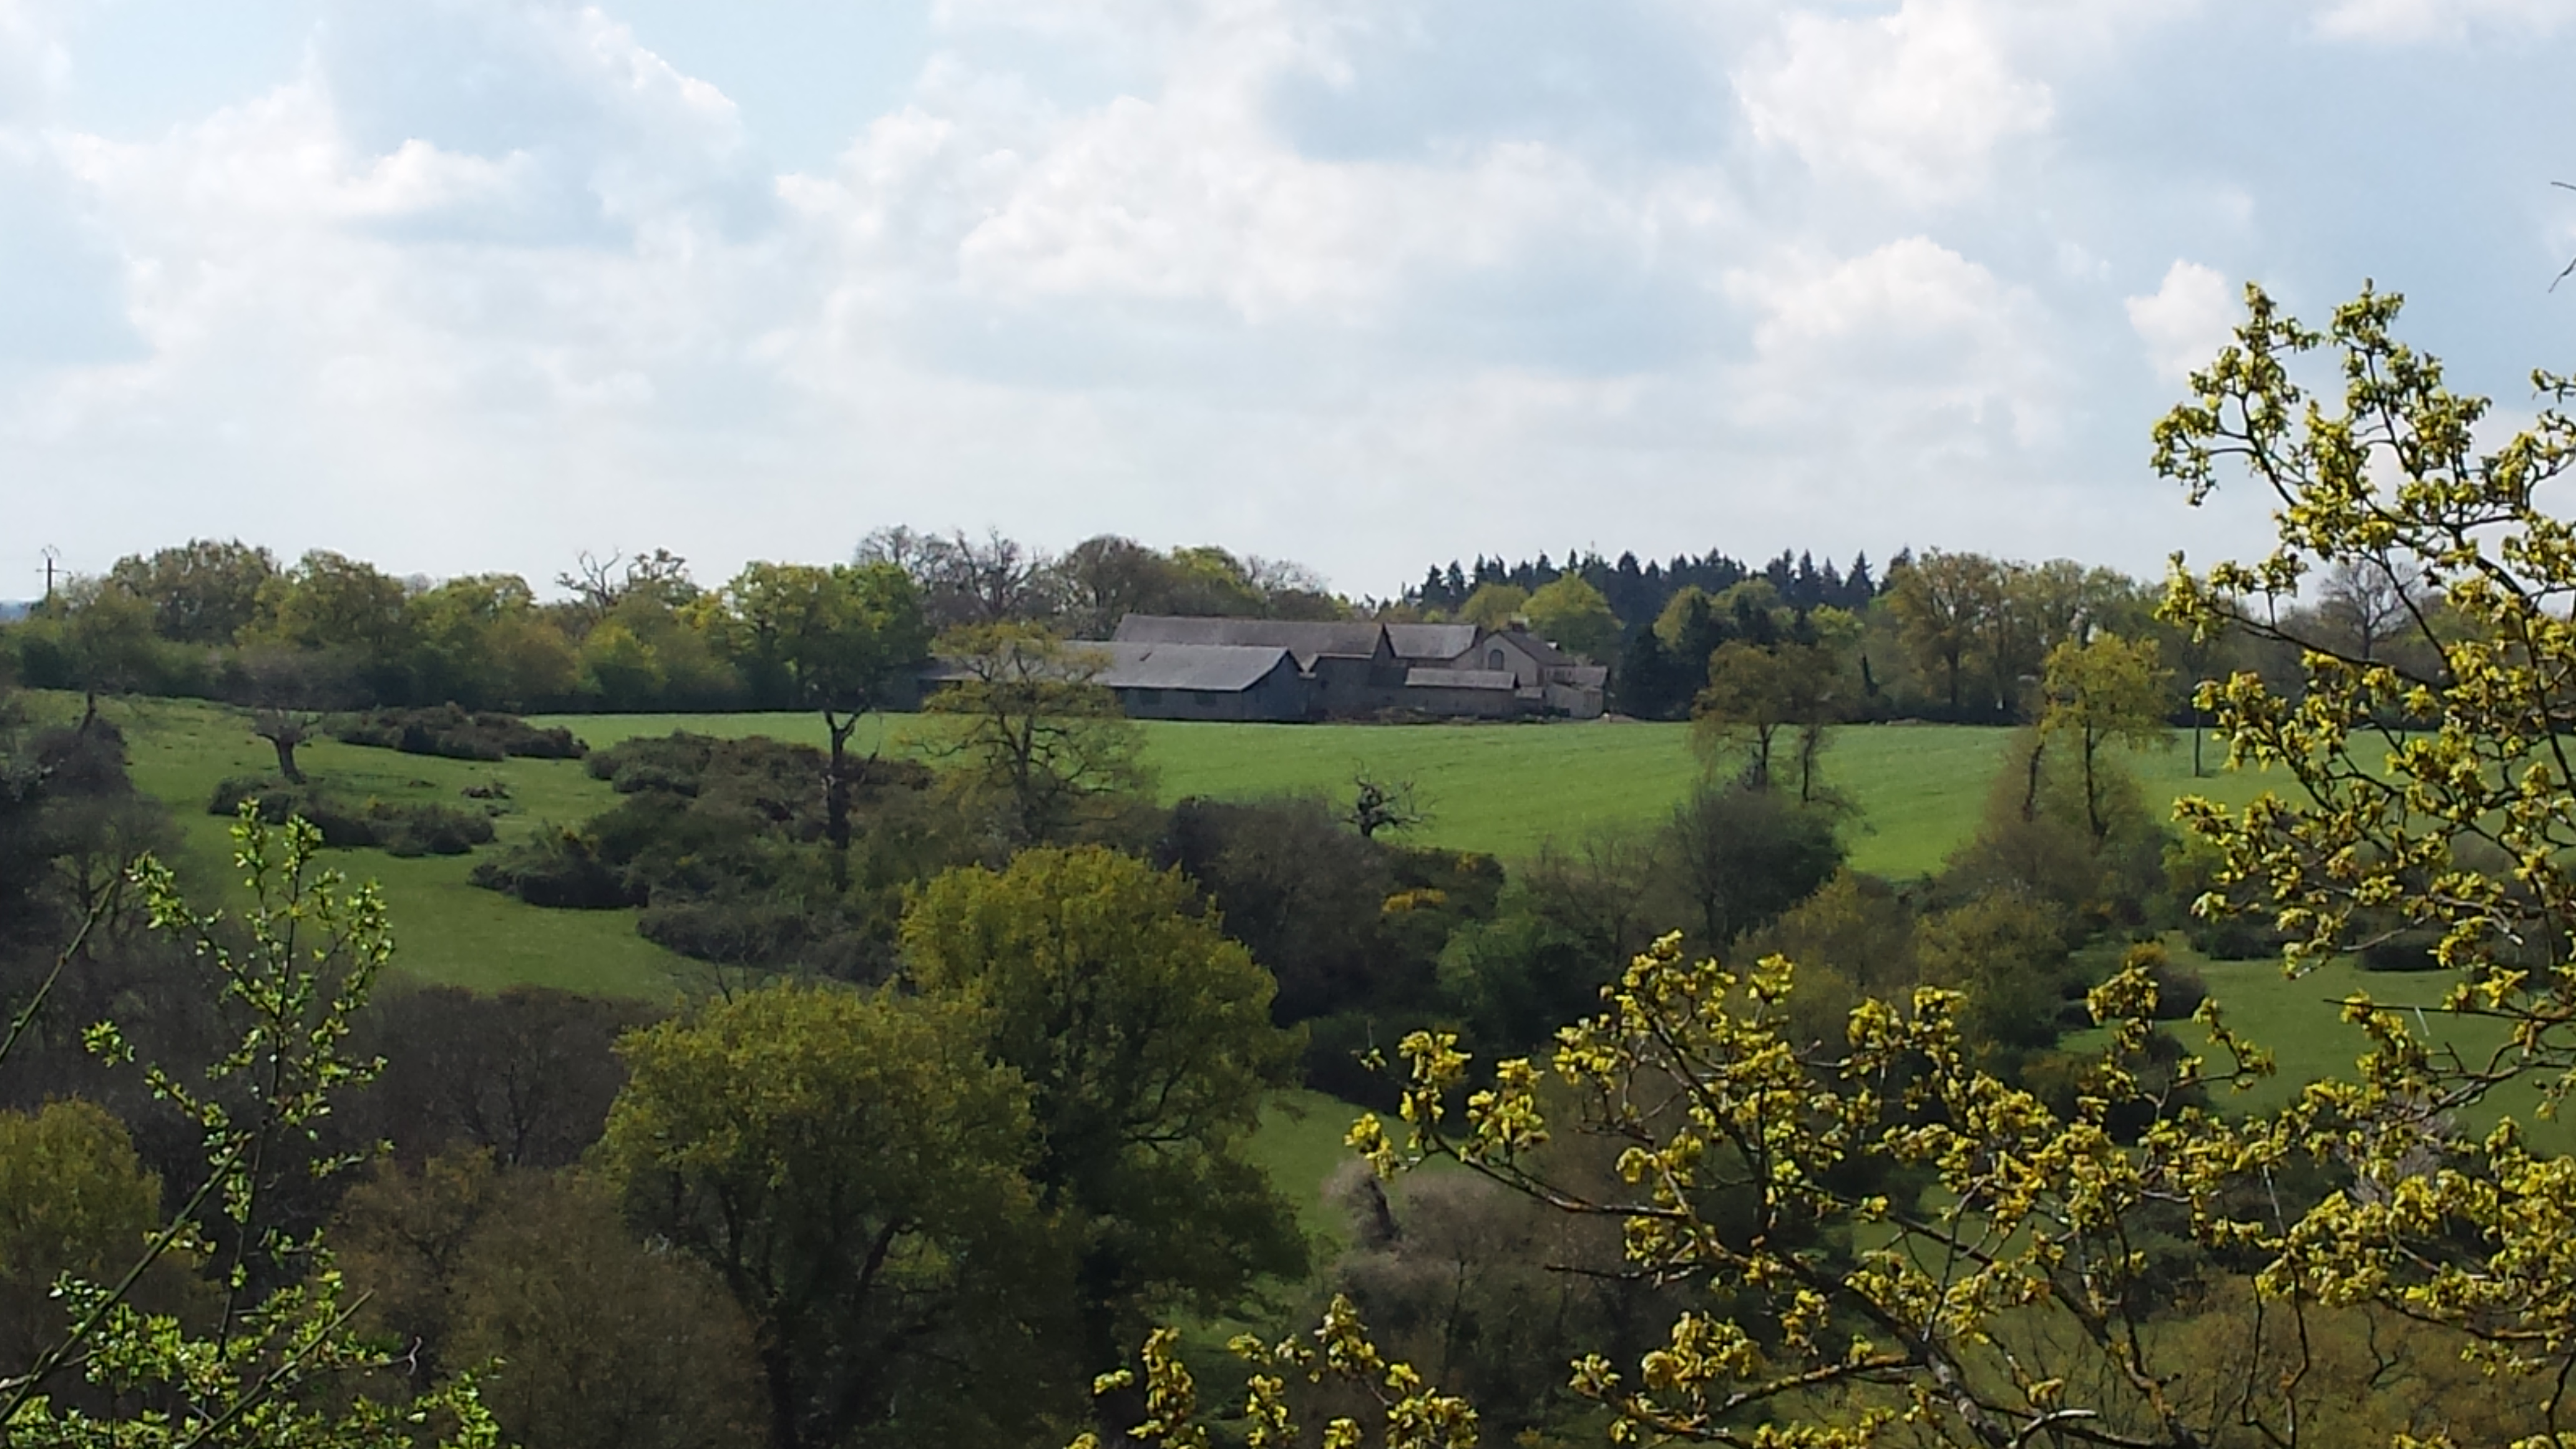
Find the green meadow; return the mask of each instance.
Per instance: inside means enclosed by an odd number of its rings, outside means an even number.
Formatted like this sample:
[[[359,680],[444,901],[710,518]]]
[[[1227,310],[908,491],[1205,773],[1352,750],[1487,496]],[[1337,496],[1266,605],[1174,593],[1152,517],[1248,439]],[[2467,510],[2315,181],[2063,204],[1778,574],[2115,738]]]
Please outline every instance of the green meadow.
[[[1685,725],[1613,722],[1418,726],[1157,722],[1141,723],[1164,800],[1310,793],[1341,797],[1359,772],[1413,781],[1431,819],[1412,838],[1426,844],[1491,853],[1508,861],[1532,858],[1549,840],[1571,841],[1593,832],[1647,828],[1672,809],[1702,773]],[[1855,868],[1898,878],[1928,873],[1972,834],[2010,732],[1971,726],[1894,724],[1838,728],[1826,757],[1825,778],[1859,807],[1851,841]],[[534,723],[567,726],[596,747],[679,729],[726,737],[762,735],[823,745],[823,725],[810,714],[547,716]],[[2169,749],[2133,755],[2132,765],[2152,798],[2197,793],[2237,804],[2252,797],[2262,781],[2218,770],[2219,750],[2209,750],[2211,774],[2194,780],[2187,736]],[[917,755],[935,749],[943,732],[936,716],[893,716],[864,725],[853,748]]]
[[[1414,781],[1431,817],[1415,839],[1526,860],[1551,840],[1652,827],[1699,778],[1685,726],[1634,723],[1438,726],[1280,725],[1150,722],[1142,725],[1164,799],[1344,793],[1358,772]],[[489,989],[524,983],[661,1000],[701,983],[704,969],[641,938],[632,913],[537,910],[467,883],[474,856],[403,859],[363,850],[339,862],[352,876],[381,883],[394,917],[399,972],[417,980]],[[1944,725],[1879,725],[1838,729],[1826,760],[1829,781],[1857,806],[1850,838],[1856,867],[1897,878],[1928,873],[1973,832],[2007,744],[2006,730]],[[272,773],[275,757],[239,711],[195,701],[117,700],[102,709],[127,735],[137,785],[173,808],[184,842],[186,868],[202,883],[228,877],[226,821],[204,806],[222,778]],[[549,824],[574,824],[614,803],[615,795],[574,761],[460,762],[320,741],[303,747],[300,759],[315,782],[355,798],[463,804],[467,786],[504,784],[494,850]],[[2280,1074],[2246,1097],[2249,1105],[2274,1105],[2309,1080],[2348,1072],[2363,1043],[2325,1004],[2360,986],[2391,1002],[2433,1002],[2440,992],[2432,978],[2364,977],[2340,962],[2293,981],[2271,964],[2192,961],[2241,1030],[2277,1055]],[[1343,1155],[1340,1139],[1355,1109],[1310,1092],[1280,1096],[1260,1137],[1264,1164],[1297,1191],[1311,1231],[1334,1231],[1313,1191]],[[822,744],[820,720],[804,714],[549,716],[597,747],[680,729],[727,737],[763,735]],[[2187,739],[2130,760],[2152,798],[2195,793],[2241,804],[2263,780],[2219,771],[2194,779]],[[912,756],[936,750],[942,729],[935,717],[901,716],[868,722],[856,747]],[[37,709],[56,718],[77,713],[77,698],[36,695]],[[2465,1047],[2484,1044],[2475,1024],[2438,1023]],[[2527,1091],[2502,1104],[2530,1120]]]
[[[1413,781],[1430,817],[1414,839],[1524,861],[1550,841],[1652,827],[1689,789],[1701,771],[1682,725],[1628,723],[1428,726],[1297,725],[1149,722],[1142,725],[1162,797],[1246,798],[1297,792],[1341,796],[1358,772]],[[688,987],[699,968],[636,935],[631,913],[536,910],[466,883],[473,857],[402,858],[354,851],[344,868],[382,884],[394,913],[403,972],[421,979],[489,989],[520,982],[657,998]],[[1962,726],[1886,725],[1838,729],[1824,767],[1832,784],[1857,806],[1850,839],[1857,868],[1900,878],[1928,872],[1972,833],[2006,745],[2006,731]],[[413,756],[319,740],[299,756],[315,782],[355,798],[459,804],[467,786],[502,783],[497,849],[547,824],[572,825],[613,804],[613,793],[575,762],[515,759],[495,765]],[[204,812],[222,778],[273,773],[273,754],[238,711],[193,700],[109,700],[102,709],[127,732],[137,784],[174,809],[196,870],[216,874],[225,861],[227,822]],[[536,723],[568,726],[595,747],[680,729],[727,737],[763,735],[822,744],[820,719],[804,714],[555,716]],[[2195,791],[2231,801],[2250,797],[2260,780],[2221,773],[2194,781],[2186,742],[2133,761],[2150,794],[2164,798]],[[944,731],[936,717],[898,716],[868,721],[855,747],[911,756],[936,750]],[[74,697],[36,695],[38,709],[59,718],[77,710]]]

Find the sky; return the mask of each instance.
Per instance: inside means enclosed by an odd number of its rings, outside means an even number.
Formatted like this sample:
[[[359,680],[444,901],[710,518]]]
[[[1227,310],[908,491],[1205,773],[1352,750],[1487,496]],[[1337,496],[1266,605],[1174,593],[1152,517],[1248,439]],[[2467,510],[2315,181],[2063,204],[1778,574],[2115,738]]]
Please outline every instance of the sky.
[[[407,575],[510,570],[544,582],[582,553],[672,548],[712,581],[751,558],[837,561],[872,527],[998,529],[1048,548],[1104,532],[1306,562],[1346,593],[1390,595],[1435,562],[1494,555],[1970,549],[2158,572],[2177,548],[2200,560],[2260,549],[2263,510],[2240,488],[2195,511],[2148,467],[2150,427],[2225,337],[2250,280],[2315,321],[2370,279],[2409,298],[2403,331],[2511,417],[2533,407],[2532,368],[2576,368],[2576,283],[2551,291],[2576,235],[2576,0],[1955,0],[1789,5],[1736,0],[655,0],[0,0],[0,597],[35,592],[45,546],[80,571],[197,535],[345,552]]]

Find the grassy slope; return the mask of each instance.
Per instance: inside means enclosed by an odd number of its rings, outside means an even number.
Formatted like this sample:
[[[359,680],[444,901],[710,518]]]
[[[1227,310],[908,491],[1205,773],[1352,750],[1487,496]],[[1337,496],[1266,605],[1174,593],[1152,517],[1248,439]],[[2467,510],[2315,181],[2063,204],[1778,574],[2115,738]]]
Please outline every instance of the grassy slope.
[[[392,910],[400,971],[420,979],[490,989],[526,982],[607,994],[665,996],[683,981],[693,965],[636,935],[632,912],[542,911],[466,883],[473,857],[399,859],[377,851],[351,851],[337,863],[353,876],[381,882]],[[573,823],[595,813],[614,797],[575,761],[512,760],[499,765],[412,756],[324,741],[304,747],[298,757],[315,783],[357,798],[435,802],[471,807],[459,791],[498,778],[512,791],[496,827],[503,845],[550,821]],[[229,852],[228,821],[204,812],[216,784],[226,776],[273,774],[274,754],[233,712],[195,702],[146,700],[108,705],[111,718],[126,730],[136,784],[172,807],[198,872],[221,870]]]
[[[2267,1111],[2288,1104],[2306,1084],[2331,1078],[2352,1079],[2357,1059],[2368,1050],[2368,1039],[2357,1027],[2341,1022],[2336,1004],[2358,992],[2393,1008],[2425,1008],[2415,1019],[2419,1032],[2476,1062],[2506,1038],[2498,1023],[2443,1017],[2436,1008],[2451,979],[2439,974],[2363,973],[2350,958],[2334,961],[2293,979],[2277,961],[2209,961],[2189,951],[2175,934],[2166,940],[2177,961],[2198,973],[2224,1011],[2227,1024],[2274,1057],[2276,1072],[2242,1093],[2221,1093],[2218,1105]],[[2526,1126],[2534,1143],[2549,1151],[2576,1151],[2576,1123],[2540,1120],[2538,1084],[2526,1080],[2499,1091],[2468,1114],[2475,1126],[2488,1127],[2508,1111]],[[2207,1051],[2205,1034],[2195,1023],[2177,1022],[2169,1029],[2192,1051]],[[2104,1034],[2096,1031],[2070,1035],[2062,1044],[2071,1051],[2099,1050]]]
[[[1353,1156],[1343,1140],[1362,1109],[1323,1093],[1300,1089],[1276,1093],[1251,1144],[1251,1155],[1296,1206],[1308,1237],[1338,1242],[1345,1232],[1337,1214],[1326,1206],[1321,1190],[1335,1169]]]
[[[1422,727],[1232,725],[1153,722],[1144,726],[1165,798],[1344,791],[1357,770],[1416,780],[1432,816],[1422,841],[1525,860],[1549,839],[1650,826],[1689,788],[1698,771],[1683,726],[1638,724]],[[382,881],[394,906],[404,971],[426,979],[487,988],[522,982],[659,997],[688,980],[689,964],[634,935],[632,913],[539,911],[465,884],[470,858],[401,859],[360,851],[345,863],[354,874]],[[1927,872],[1972,831],[2007,736],[1997,730],[1942,726],[1895,726],[1841,730],[1828,758],[1829,778],[1862,806],[1853,839],[1856,866],[1896,876]],[[498,765],[421,758],[321,741],[302,753],[315,780],[355,796],[458,803],[462,787],[498,778],[512,793],[499,827],[503,844],[546,822],[577,823],[614,799],[575,762],[515,760]],[[201,867],[223,861],[225,823],[202,812],[219,779],[274,769],[268,746],[250,736],[239,713],[199,702],[111,701],[110,716],[128,729],[138,784],[173,807]],[[803,714],[572,716],[541,722],[567,724],[596,747],[682,728],[729,737],[763,734],[821,744],[820,721]],[[858,747],[917,752],[938,724],[916,717],[869,722]],[[2150,793],[2168,795],[2191,787],[2185,748],[2139,760]],[[2253,782],[2226,776],[2198,782],[2203,791],[2240,799]],[[56,715],[77,707],[69,696],[38,696],[39,708]]]
[[[1166,799],[1195,794],[1242,797],[1293,791],[1340,793],[1358,768],[1417,781],[1434,816],[1422,840],[1525,859],[1551,837],[1650,826],[1691,785],[1697,770],[1682,726],[1627,724],[1423,727],[1224,725],[1155,722],[1144,725]],[[344,868],[383,883],[394,911],[401,970],[424,979],[489,989],[521,982],[616,994],[663,996],[687,985],[693,966],[635,935],[632,912],[541,911],[466,884],[471,857],[400,860],[373,851],[349,853]],[[1863,806],[1853,841],[1857,867],[1896,876],[1927,872],[1972,832],[2008,737],[2000,730],[1921,725],[1841,730],[1826,765],[1833,783]],[[2360,984],[2391,1002],[2433,998],[2429,980],[2360,976],[2340,964],[2293,982],[2268,963],[2195,963],[2239,1027],[2278,1055],[2281,1073],[2249,1099],[2270,1106],[2307,1081],[2348,1072],[2362,1042],[2321,1005]],[[419,758],[323,741],[302,753],[315,780],[359,797],[456,802],[463,787],[498,777],[511,788],[509,812],[496,822],[504,844],[545,822],[576,823],[615,798],[575,762],[514,760],[498,765]],[[127,729],[137,783],[172,806],[201,870],[223,860],[226,822],[204,814],[204,803],[223,776],[271,771],[274,758],[234,711],[186,701],[111,702],[111,717]],[[1313,1093],[1287,1093],[1268,1114],[1254,1151],[1296,1202],[1310,1233],[1337,1232],[1316,1192],[1345,1152],[1339,1142],[1354,1109]],[[736,714],[707,716],[592,716],[556,718],[596,746],[682,728],[729,737],[764,734],[822,744],[820,721],[809,715]],[[2238,775],[2192,780],[2188,744],[2133,761],[2151,799],[2195,792],[2241,803],[2263,782]],[[915,718],[871,723],[859,747],[916,750],[933,722]],[[60,715],[78,702],[40,695],[39,708]],[[2505,1103],[2530,1121],[2528,1092]],[[2550,1124],[2543,1140],[2576,1137]]]
[[[1142,725],[1166,801],[1194,795],[1240,798],[1307,791],[1340,797],[1358,770],[1415,782],[1432,819],[1414,838],[1426,843],[1526,860],[1551,838],[1571,841],[1590,831],[1649,828],[1688,790],[1700,771],[1683,725],[1604,723],[1500,726],[1274,725],[1147,722]],[[1848,727],[1837,732],[1824,765],[1828,781],[1863,807],[1852,841],[1856,868],[1895,877],[1928,873],[1973,832],[2009,732],[1961,725]],[[822,745],[820,720],[795,714],[556,716],[537,723],[569,726],[596,746],[680,728],[727,738],[759,734]],[[2151,799],[2195,792],[2241,803],[2260,781],[2221,774],[2193,781],[2187,740],[2170,750],[2137,756],[2133,762]],[[916,753],[938,728],[929,717],[870,721],[852,747]]]

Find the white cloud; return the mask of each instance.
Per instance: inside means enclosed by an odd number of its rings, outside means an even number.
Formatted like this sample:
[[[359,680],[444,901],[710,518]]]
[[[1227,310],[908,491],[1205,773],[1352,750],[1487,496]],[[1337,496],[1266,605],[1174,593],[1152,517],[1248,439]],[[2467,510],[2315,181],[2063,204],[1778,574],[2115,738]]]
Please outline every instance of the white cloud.
[[[64,20],[72,5],[41,0],[0,0],[0,127],[40,119],[70,79],[72,59],[63,41]]]
[[[1965,0],[1908,0],[1891,15],[1842,18],[1797,10],[1783,20],[1778,38],[1732,77],[1757,137],[1792,149],[1817,171],[1855,175],[1919,200],[1948,200],[1979,188],[1999,145],[2046,129],[2056,105],[2046,82],[2015,72],[1986,9]]]
[[[2204,8],[2224,47],[2172,25],[2196,0],[1605,0],[1571,20],[1560,0],[942,0],[897,61],[832,163],[784,176],[766,163],[757,53],[718,48],[730,95],[692,73],[687,29],[777,23],[668,1],[626,26],[625,0],[329,0],[303,63],[178,126],[28,118],[68,64],[89,96],[94,56],[25,0],[0,0],[0,248],[50,291],[1,296],[0,412],[0,517],[105,560],[194,530],[348,548],[404,569],[515,568],[544,577],[578,546],[671,544],[717,574],[744,556],[830,557],[873,523],[997,525],[1056,546],[1103,528],[1309,559],[1355,590],[1397,587],[1434,554],[1623,546],[1887,552],[1907,540],[2154,566],[2180,513],[2142,466],[2161,377],[2206,358],[2229,308],[2216,272],[2178,262],[2151,296],[2121,296],[2177,256],[2244,257],[2286,296],[2342,295],[2363,274],[2403,286],[2458,336],[2552,325],[2465,263],[2452,293],[2381,260],[2469,256],[2406,232],[2417,214],[2504,214],[2469,169],[2434,166],[2284,59],[2315,39],[2317,9]],[[2472,137],[2530,179],[2550,176],[2545,125]],[[2345,180],[2365,168],[2420,177],[2421,205],[2395,215]],[[2344,57],[2441,79],[2457,52]]]
[[[2241,309],[2224,275],[2208,266],[2178,258],[2170,265],[2156,293],[2125,298],[2124,306],[2132,328],[2146,345],[2147,360],[2160,382],[2184,381],[2192,371],[2206,366],[2230,339]]]
[[[1727,291],[1760,315],[1753,331],[1754,357],[1737,375],[1737,413],[1748,423],[1769,430],[1890,429],[1920,437],[1947,428],[1966,438],[2001,431],[2023,446],[2047,440],[2058,395],[2043,313],[2035,297],[1950,249],[1918,235],[1889,242],[1858,256],[1837,260],[1792,254],[1762,269],[1741,271],[1728,278]]]
[[[1610,188],[1569,152],[1539,141],[1503,141],[1432,159],[1331,161],[1302,155],[1271,123],[1261,103],[1269,80],[1328,62],[1328,43],[1280,14],[1291,6],[1208,5],[1205,25],[1168,42],[1172,68],[1164,86],[1069,112],[1043,103],[1014,78],[975,72],[950,59],[932,66],[915,106],[870,125],[832,176],[789,178],[782,194],[840,237],[853,270],[903,264],[955,282],[965,296],[1016,307],[1131,302],[1212,306],[1242,323],[1366,325],[1381,320],[1413,282],[1509,269],[1569,243],[1637,256],[1663,228],[1704,225],[1714,197]],[[1005,8],[988,3],[977,12],[988,20]],[[1047,13],[1050,35],[1069,22]]]
[[[2496,32],[2524,35],[2547,35],[2576,21],[2576,0],[2330,0],[2316,19],[2318,31],[2333,38],[2383,43],[2405,43],[2431,41],[2460,42],[2475,33]]]

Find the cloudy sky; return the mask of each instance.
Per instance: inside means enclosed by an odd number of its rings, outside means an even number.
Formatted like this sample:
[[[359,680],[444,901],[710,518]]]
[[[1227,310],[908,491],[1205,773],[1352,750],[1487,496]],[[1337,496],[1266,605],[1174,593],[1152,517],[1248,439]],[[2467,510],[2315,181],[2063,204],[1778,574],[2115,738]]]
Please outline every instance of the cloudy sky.
[[[344,550],[404,572],[558,571],[581,549],[672,547],[718,578],[747,557],[837,559],[870,526],[1000,528],[1054,546],[1103,530],[1305,560],[1346,591],[1388,593],[1453,554],[1958,547],[2155,569],[2176,546],[2203,556],[2251,544],[2261,519],[2238,505],[2195,514],[2146,470],[2147,431],[2255,278],[2314,317],[2371,277],[2410,296],[2409,335],[2451,359],[2455,379],[2525,408],[2533,365],[2576,366],[2576,285],[2547,290],[2576,244],[2576,33],[2576,0],[1952,0],[1789,5],[1732,0],[657,0],[0,0],[0,597],[23,592],[45,543],[82,569],[194,534]]]

